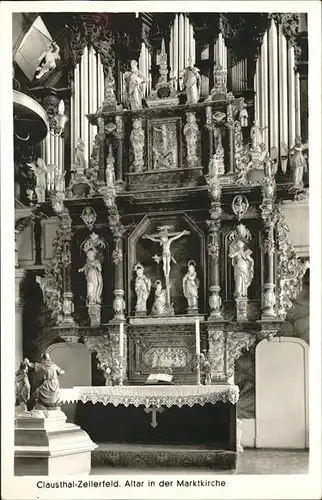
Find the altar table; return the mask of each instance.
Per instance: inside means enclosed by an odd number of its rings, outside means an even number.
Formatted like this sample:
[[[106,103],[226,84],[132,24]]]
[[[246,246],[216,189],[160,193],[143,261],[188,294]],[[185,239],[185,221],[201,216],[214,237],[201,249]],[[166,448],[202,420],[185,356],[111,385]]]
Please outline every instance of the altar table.
[[[62,404],[78,403],[74,421],[86,431],[94,442],[102,444],[93,454],[94,462],[103,465],[121,466],[127,464],[131,467],[134,460],[138,463],[157,466],[162,455],[164,461],[163,465],[206,465],[215,468],[234,468],[236,461],[236,405],[240,391],[236,385],[181,385],[76,387],[59,390]],[[137,445],[143,452],[134,451]],[[115,453],[116,444],[121,448]],[[161,452],[163,446],[165,451]]]

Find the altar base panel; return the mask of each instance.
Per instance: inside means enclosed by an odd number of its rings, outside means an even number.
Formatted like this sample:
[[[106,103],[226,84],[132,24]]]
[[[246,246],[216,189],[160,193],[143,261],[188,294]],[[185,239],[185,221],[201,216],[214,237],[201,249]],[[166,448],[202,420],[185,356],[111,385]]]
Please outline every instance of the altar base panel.
[[[66,423],[66,416],[62,411],[55,412],[55,415],[44,417],[32,416],[32,413],[21,414],[16,417],[15,424],[14,474],[19,476],[32,475],[63,475],[80,474],[89,475],[91,468],[91,453],[97,446],[90,438],[86,432],[76,425]]]

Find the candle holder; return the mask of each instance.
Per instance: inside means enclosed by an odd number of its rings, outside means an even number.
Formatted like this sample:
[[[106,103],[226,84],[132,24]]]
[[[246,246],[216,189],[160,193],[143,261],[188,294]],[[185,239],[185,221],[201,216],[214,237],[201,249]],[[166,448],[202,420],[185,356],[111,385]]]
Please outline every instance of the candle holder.
[[[123,368],[124,356],[119,356],[119,385],[122,386],[123,386],[123,379],[124,381],[123,374]]]
[[[196,356],[196,369],[197,385],[201,385],[201,354],[197,353]]]

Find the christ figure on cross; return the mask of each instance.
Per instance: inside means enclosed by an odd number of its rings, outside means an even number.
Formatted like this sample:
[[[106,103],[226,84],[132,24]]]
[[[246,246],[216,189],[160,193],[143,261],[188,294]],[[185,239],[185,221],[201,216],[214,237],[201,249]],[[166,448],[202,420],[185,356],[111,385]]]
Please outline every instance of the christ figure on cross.
[[[162,252],[163,268],[165,279],[167,280],[169,279],[171,260],[174,260],[170,250],[171,243],[185,235],[189,235],[191,231],[184,230],[178,233],[171,233],[167,232],[173,227],[171,226],[162,226],[157,228],[159,232],[158,234],[150,235],[143,235],[142,239],[148,239],[154,242],[159,243],[162,247]]]

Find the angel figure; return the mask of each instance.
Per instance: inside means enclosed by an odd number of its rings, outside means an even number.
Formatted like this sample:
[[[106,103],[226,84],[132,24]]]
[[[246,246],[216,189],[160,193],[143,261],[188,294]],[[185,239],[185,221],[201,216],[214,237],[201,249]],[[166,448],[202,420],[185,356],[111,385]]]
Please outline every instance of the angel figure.
[[[131,62],[131,72],[126,72],[124,76],[127,88],[127,94],[129,102],[130,108],[131,110],[135,110],[142,109],[142,102],[144,89],[144,85],[145,81],[143,75],[139,70],[137,66],[137,62],[133,59]]]
[[[35,174],[36,180],[35,192],[37,197],[37,203],[45,203],[45,196],[47,184],[47,172],[51,169],[48,169],[43,159],[38,157],[37,160],[27,164]]]
[[[292,170],[293,176],[294,187],[298,189],[303,189],[303,176],[307,171],[307,163],[306,161],[307,155],[303,153],[303,149],[307,149],[307,144],[303,145],[300,137],[296,137],[294,146],[290,152],[290,165]]]
[[[59,53],[60,49],[56,42],[52,42],[36,61],[40,63],[36,69],[39,73],[36,75],[36,79],[39,79],[51,70],[56,69],[56,60],[60,58]]]

